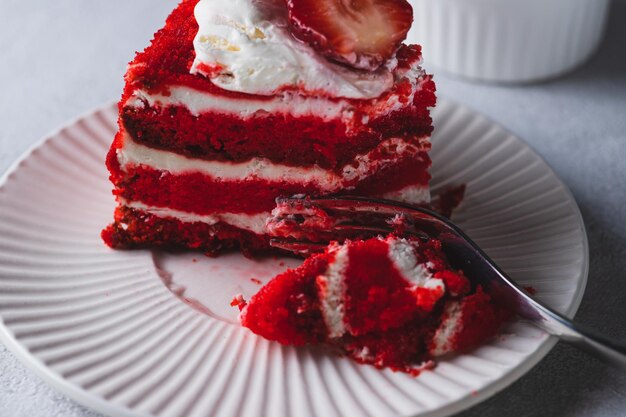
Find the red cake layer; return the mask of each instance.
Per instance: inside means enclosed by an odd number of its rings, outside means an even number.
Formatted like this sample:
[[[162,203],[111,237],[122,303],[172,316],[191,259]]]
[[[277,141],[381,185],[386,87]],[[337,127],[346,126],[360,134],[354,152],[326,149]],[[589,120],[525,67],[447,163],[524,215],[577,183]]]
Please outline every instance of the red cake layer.
[[[386,241],[378,239],[374,239],[367,241],[357,241],[349,243],[349,262],[345,271],[345,320],[349,325],[351,335],[355,337],[366,335],[372,332],[384,332],[402,326],[423,313],[416,299],[415,293],[407,287],[407,282],[388,256],[389,247]]]
[[[337,347],[357,361],[414,373],[418,365],[440,354],[466,349],[476,345],[495,334],[503,322],[510,317],[509,312],[494,304],[480,286],[471,285],[463,273],[450,268],[438,241],[412,242],[418,264],[428,263],[428,269],[432,277],[443,279],[445,291],[431,306],[416,302],[418,288],[400,271],[389,255],[390,242],[398,241],[395,236],[384,240],[380,238],[346,243],[347,265],[343,271],[344,320],[347,331],[340,337],[330,337],[330,328],[324,316],[324,302],[322,297],[327,297],[327,276],[338,261],[340,247],[332,244],[326,252],[307,259],[302,266],[279,275],[260,290],[243,309],[241,316],[242,324],[263,337],[289,345],[298,345],[323,343]],[[439,330],[450,319],[447,306],[455,303],[460,306],[456,326],[445,339],[446,350],[442,352]]]
[[[115,210],[115,221],[102,231],[102,237],[106,244],[111,247],[120,249],[131,248],[145,248],[160,247],[166,249],[188,249],[201,251],[209,255],[216,255],[224,250],[233,249],[240,249],[245,255],[258,254],[269,250],[269,237],[260,235],[222,223],[211,225],[200,222],[189,223],[180,221],[176,219],[160,217],[138,210],[120,206]],[[277,252],[273,248],[271,252]]]
[[[126,87],[120,105],[120,113],[123,126],[137,142],[160,149],[166,149],[183,155],[214,160],[242,161],[255,157],[264,157],[276,162],[304,165],[316,164],[325,168],[334,168],[375,147],[382,140],[395,136],[423,136],[432,133],[432,123],[428,109],[435,105],[435,86],[430,76],[424,76],[419,87],[413,86],[409,80],[401,77],[392,90],[373,100],[344,99],[329,97],[323,97],[332,102],[346,102],[352,115],[347,121],[342,116],[330,121],[314,114],[297,117],[286,114],[261,112],[253,117],[245,118],[217,111],[194,115],[182,106],[151,106],[146,101],[138,107],[133,94],[138,90],[168,96],[170,86],[185,86],[212,96],[243,100],[271,101],[277,96],[261,96],[223,90],[204,77],[189,72],[195,56],[192,42],[199,28],[192,13],[197,0],[184,0],[168,19],[165,28],[156,33],[152,44],[131,63],[126,78]],[[421,49],[417,46],[402,46],[397,55],[399,63],[398,72],[410,67],[421,61]],[[379,116],[373,113],[373,107],[392,98],[403,104],[397,111]],[[304,97],[308,93],[294,91]]]
[[[433,130],[428,108],[407,108],[373,121],[353,135],[348,133],[346,125],[340,120],[325,121],[320,117],[314,115],[299,117],[281,114],[273,114],[245,119],[233,115],[210,112],[195,116],[182,106],[170,106],[165,109],[143,108],[123,108],[121,116],[124,127],[136,142],[158,149],[168,150],[189,157],[225,161],[244,161],[254,157],[263,157],[277,163],[299,166],[317,165],[324,168],[333,169],[344,165],[359,154],[367,153],[382,141],[392,137],[421,137],[430,135]],[[434,100],[427,105],[434,105]]]
[[[242,325],[256,333],[270,340],[286,345],[300,345],[321,343],[326,341],[328,332],[322,315],[315,278],[325,271],[334,256],[326,254],[309,258],[300,267],[280,274],[259,290],[245,307],[240,317]]]
[[[221,181],[199,173],[191,173],[176,175],[144,167],[136,167],[127,170],[123,180],[116,184],[116,194],[128,201],[139,201],[151,206],[166,207],[176,210],[203,215],[215,212],[250,213],[269,212],[275,207],[275,201],[278,196],[286,197],[298,194],[323,195],[327,193],[312,184],[305,185],[283,181],[276,182],[254,179],[242,181]],[[426,173],[424,163],[420,163],[411,157],[385,169],[380,170],[364,181],[360,182],[354,188],[346,187],[341,193],[355,192],[362,195],[371,195],[398,190],[410,185],[420,184],[426,186],[429,178]]]

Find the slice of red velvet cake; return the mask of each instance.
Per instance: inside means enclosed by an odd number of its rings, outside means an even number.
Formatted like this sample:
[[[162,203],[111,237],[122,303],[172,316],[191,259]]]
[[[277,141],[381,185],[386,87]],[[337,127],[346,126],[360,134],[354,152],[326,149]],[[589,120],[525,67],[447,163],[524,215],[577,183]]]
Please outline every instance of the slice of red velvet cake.
[[[129,67],[120,106],[119,131],[106,159],[118,204],[114,223],[102,231],[105,242],[116,248],[155,246],[192,248],[210,252],[238,246],[250,252],[268,249],[266,221],[277,197],[297,194],[320,195],[344,193],[384,197],[419,204],[429,202],[429,138],[432,128],[429,110],[435,103],[434,82],[421,68],[421,47],[401,44],[411,24],[412,10],[405,0],[354,3],[358,17],[351,10],[337,9],[336,1],[272,0],[182,0],[146,50],[138,54]]]
[[[337,347],[357,361],[414,373],[428,361],[446,354],[469,348],[494,335],[510,314],[494,304],[480,286],[473,286],[462,272],[451,268],[444,255],[439,241],[408,240],[391,236],[385,239],[381,238],[330,245],[325,253],[312,256],[300,267],[277,276],[259,291],[243,308],[240,318],[242,324],[263,337],[285,344],[299,345],[323,343]]]

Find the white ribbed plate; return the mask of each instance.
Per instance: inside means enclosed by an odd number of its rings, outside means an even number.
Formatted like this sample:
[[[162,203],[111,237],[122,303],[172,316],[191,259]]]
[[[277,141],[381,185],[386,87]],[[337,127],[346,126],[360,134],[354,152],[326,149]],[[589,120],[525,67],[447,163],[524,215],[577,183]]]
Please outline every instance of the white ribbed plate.
[[[166,255],[142,251],[112,251],[103,245],[98,233],[112,218],[114,203],[103,161],[115,130],[116,108],[112,105],[77,120],[50,137],[21,160],[0,183],[0,338],[17,356],[58,389],[87,406],[115,416],[251,416],[444,416],[465,408],[497,392],[524,374],[548,352],[555,342],[535,329],[515,322],[507,327],[504,335],[471,352],[441,363],[433,372],[425,372],[417,378],[364,366],[308,348],[295,349],[262,340],[235,324],[236,311],[227,304],[238,291],[248,296],[259,287],[250,278],[265,280],[285,266],[273,258],[257,264],[236,254],[212,260],[197,254]],[[572,196],[551,170],[527,145],[484,118],[443,99],[435,112],[437,128],[433,148],[435,193],[451,184],[468,183],[468,195],[456,219],[520,284],[534,286],[541,298],[557,309],[572,315],[579,305],[587,277],[588,251],[582,220]],[[170,278],[187,288],[185,303],[162,283]],[[197,299],[204,303],[205,314],[199,311]]]

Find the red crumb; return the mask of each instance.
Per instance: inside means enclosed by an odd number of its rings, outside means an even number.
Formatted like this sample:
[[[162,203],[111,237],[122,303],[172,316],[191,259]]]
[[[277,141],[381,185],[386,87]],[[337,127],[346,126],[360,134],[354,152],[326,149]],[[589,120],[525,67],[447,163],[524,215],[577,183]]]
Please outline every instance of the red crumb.
[[[260,285],[262,284],[262,281],[256,278],[252,278],[249,280],[255,284]]]
[[[319,307],[317,291],[315,285],[315,278],[326,269],[328,264],[325,256],[313,256],[305,261],[302,266],[296,269],[287,271],[274,278],[253,296],[240,317],[242,325],[265,338],[287,345],[303,345],[309,343],[322,343],[326,337],[326,330]]]
[[[197,263],[198,261],[198,259],[194,258],[192,260],[193,263]]]
[[[219,75],[220,73],[224,68],[223,66],[218,64],[214,65],[208,65],[204,63],[199,63],[196,68],[199,72],[205,75],[210,78]]]
[[[247,304],[247,303],[242,294],[237,294],[231,301],[230,305],[234,307],[238,307],[241,312]]]
[[[462,202],[465,196],[467,186],[464,184],[462,185],[448,188],[433,198],[433,209],[444,216],[449,218]]]
[[[448,291],[454,296],[462,295],[468,293],[470,289],[470,282],[465,276],[463,272],[459,270],[458,271],[450,270],[445,270],[443,271],[439,271],[434,274],[435,277],[443,280],[445,284]]]

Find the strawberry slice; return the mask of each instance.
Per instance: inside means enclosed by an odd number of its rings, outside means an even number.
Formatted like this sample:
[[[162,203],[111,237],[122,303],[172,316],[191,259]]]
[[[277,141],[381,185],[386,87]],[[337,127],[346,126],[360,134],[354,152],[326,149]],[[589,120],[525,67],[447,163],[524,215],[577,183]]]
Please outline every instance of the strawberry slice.
[[[289,19],[292,32],[296,38],[309,44],[319,52],[331,59],[359,69],[374,71],[393,56],[408,33],[413,20],[413,9],[406,0],[286,0],[289,12]]]

